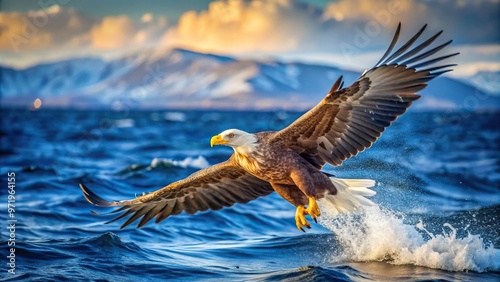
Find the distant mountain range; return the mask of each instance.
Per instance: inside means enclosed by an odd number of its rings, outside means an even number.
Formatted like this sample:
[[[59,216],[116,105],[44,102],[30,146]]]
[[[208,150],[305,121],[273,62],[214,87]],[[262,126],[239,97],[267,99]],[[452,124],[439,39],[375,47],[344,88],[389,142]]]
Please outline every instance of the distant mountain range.
[[[119,109],[125,107],[129,109],[198,108],[237,109],[270,109],[305,110],[319,102],[328,91],[334,81],[342,74],[347,86],[359,77],[360,73],[328,66],[270,60],[246,60],[223,56],[199,53],[181,49],[168,49],[164,50],[147,50],[110,60],[92,57],[71,59],[52,63],[46,63],[19,70],[7,67],[0,67],[0,80],[1,102],[2,106],[30,106],[36,98],[40,98],[45,106],[68,108],[90,108]],[[500,96],[485,91],[461,81],[445,77],[439,77],[431,82],[429,86],[421,92],[422,98],[414,104],[414,108],[420,110],[456,109],[471,110],[500,109]]]
[[[500,95],[500,71],[481,71],[466,79],[466,82],[480,89],[486,93],[498,96]]]

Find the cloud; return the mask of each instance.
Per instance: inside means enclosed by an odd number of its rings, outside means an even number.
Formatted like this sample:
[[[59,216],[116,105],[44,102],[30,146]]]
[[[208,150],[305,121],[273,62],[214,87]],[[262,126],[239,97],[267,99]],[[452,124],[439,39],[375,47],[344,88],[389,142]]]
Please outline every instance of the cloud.
[[[454,63],[458,64],[449,75],[456,77],[468,77],[482,71],[491,72],[500,70],[500,44],[483,44],[481,45],[465,45],[451,46],[448,51],[451,53],[460,52],[460,55],[454,58]]]
[[[287,0],[265,1],[254,1],[233,0],[212,2],[206,11],[199,12],[191,11],[182,15],[176,27],[169,31],[162,41],[168,45],[177,45],[196,50],[229,53],[256,52],[254,51],[271,52],[294,50],[302,48],[306,39],[312,37],[318,30],[317,28],[321,21],[320,16],[321,11],[310,6]]]
[[[385,1],[357,0],[342,0],[328,4],[324,10],[293,0],[270,0],[264,1],[222,0],[211,3],[206,11],[197,12],[189,11],[181,16],[177,25],[168,31],[162,41],[165,45],[180,46],[193,50],[226,54],[259,53],[308,52],[343,52],[342,44],[355,46],[357,54],[385,48],[393,30],[399,21],[403,23],[402,39],[428,22],[428,33],[434,33],[444,28],[445,32],[443,37],[452,35],[458,44],[486,44],[498,43],[499,36],[496,30],[500,18],[498,0],[488,1],[454,1],[450,0],[428,1],[393,0]]]
[[[14,12],[6,13],[0,11],[0,53],[20,58],[33,57],[29,53],[42,54],[44,50],[47,53],[65,53],[65,49],[72,48],[74,52],[97,53],[102,50],[137,48],[156,43],[168,28],[168,20],[164,17],[154,17],[150,14],[144,14],[140,22],[133,21],[128,15],[109,16],[98,19],[89,17],[70,7],[64,8],[58,5],[54,5],[47,8],[24,13]]]
[[[10,12],[12,13],[0,13],[0,51],[20,52],[36,49],[50,48],[66,42],[72,38],[88,31],[92,24],[91,20],[73,8],[64,9],[56,5],[48,8],[36,11],[30,11],[26,13]]]
[[[156,11],[145,13],[136,21],[126,15],[118,15],[99,18],[91,18],[70,7],[55,6],[25,13],[10,13],[0,12],[0,58],[5,62],[54,58],[58,55],[106,54],[110,52],[123,52],[145,47],[181,47],[198,51],[241,56],[257,56],[268,55],[287,59],[316,57],[316,63],[327,62],[356,69],[368,66],[387,47],[397,23],[401,21],[403,25],[401,40],[406,40],[424,24],[429,23],[427,35],[445,29],[440,42],[454,38],[453,47],[462,52],[460,59],[465,64],[491,61],[498,62],[500,54],[497,47],[500,40],[497,28],[500,16],[500,0],[482,1],[454,1],[450,0],[426,1],[393,0],[383,1],[355,0],[341,0],[330,3],[323,9],[295,0],[220,0],[210,3],[207,9],[199,12],[189,11],[181,15],[177,23],[170,23]],[[488,53],[461,51],[460,45],[470,48]],[[497,65],[480,63],[475,66],[489,69]]]
[[[152,14],[146,13],[141,18],[141,22],[135,22],[125,15],[115,16],[109,16],[104,18],[98,23],[93,26],[89,33],[90,39],[90,47],[97,49],[104,49],[106,50],[126,48],[131,46],[136,48],[145,47],[149,45],[157,46],[159,39],[168,27],[168,23],[167,19],[162,17],[154,18]]]
[[[132,20],[126,16],[122,15],[122,16],[111,17],[107,17],[102,20],[102,22],[96,25],[92,28],[90,32],[90,36],[91,46],[95,48],[108,49],[118,48],[122,47],[127,44],[130,40],[131,35],[135,34],[137,30]]]
[[[479,61],[477,62],[461,64],[458,66],[454,68],[454,70],[451,74],[452,76],[457,77],[469,77],[474,75],[479,72],[492,72],[499,71],[500,69],[500,62],[483,61]]]
[[[500,16],[500,0],[494,0],[457,1],[453,0],[427,1],[397,0],[382,1],[360,0],[342,0],[328,4],[322,16],[326,19],[333,19],[339,21],[347,21],[351,23],[358,21],[367,22],[374,21],[387,26],[393,26],[400,22],[405,26],[410,26],[414,27],[421,26],[426,23],[430,24],[430,29],[444,29],[447,33],[454,34],[458,43],[473,43],[477,44],[484,43],[498,43],[500,38],[498,31],[499,20]]]
[[[417,1],[401,0],[381,1],[359,0],[342,0],[330,4],[326,7],[323,14],[323,18],[328,19],[334,19],[338,21],[370,21],[374,20],[379,22],[379,24],[395,26],[401,19],[401,15],[404,14],[405,23],[409,21],[413,22],[427,12],[427,6],[421,2]]]
[[[153,17],[154,16],[150,13],[146,13],[141,17],[141,21],[144,23],[148,23],[152,21]]]

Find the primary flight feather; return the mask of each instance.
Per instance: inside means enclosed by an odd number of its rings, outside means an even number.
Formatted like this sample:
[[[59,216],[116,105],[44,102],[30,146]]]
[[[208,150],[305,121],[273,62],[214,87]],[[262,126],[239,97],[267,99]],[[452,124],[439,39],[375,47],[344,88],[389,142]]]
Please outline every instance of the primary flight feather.
[[[337,213],[349,212],[359,207],[372,204],[366,197],[376,194],[370,188],[376,183],[372,180],[360,179],[338,179],[320,170],[327,163],[337,166],[347,159],[370,147],[381,135],[383,131],[415,101],[420,97],[417,92],[425,88],[427,82],[439,75],[451,70],[452,64],[428,67],[459,53],[431,57],[449,44],[451,40],[432,48],[428,47],[441,35],[442,31],[409,50],[425,30],[426,25],[397,50],[393,50],[399,38],[401,25],[399,24],[389,48],[375,66],[368,70],[349,87],[343,88],[342,76],[338,79],[322,101],[286,128],[276,132],[249,133],[236,129],[227,130],[211,138],[211,146],[224,145],[232,147],[235,151],[228,160],[197,172],[182,180],[172,183],[161,189],[130,200],[108,201],[101,198],[84,185],[80,184],[86,199],[94,205],[104,207],[121,207],[115,211],[122,213],[112,221],[127,218],[122,228],[140,219],[139,228],[155,217],[157,224],[171,215],[176,215],[184,211],[190,214],[210,209],[217,210],[238,203],[245,203],[262,196],[268,195],[274,191],[296,207],[295,219],[297,228],[303,231],[303,227],[311,228],[305,217],[309,214],[315,221],[320,212],[317,200],[330,205]]]

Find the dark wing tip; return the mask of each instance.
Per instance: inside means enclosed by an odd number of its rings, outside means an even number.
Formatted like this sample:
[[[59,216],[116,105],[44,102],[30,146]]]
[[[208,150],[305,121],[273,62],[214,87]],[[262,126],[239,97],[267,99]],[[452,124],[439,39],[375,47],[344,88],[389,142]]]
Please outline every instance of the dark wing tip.
[[[427,26],[427,24],[425,24],[419,31],[402,46],[396,51],[390,55],[387,59],[380,63],[383,64],[389,64],[393,60],[396,64],[398,60],[397,58],[406,56],[405,53],[423,33]],[[393,43],[391,43],[390,51],[395,46],[396,42],[395,43],[393,38]],[[395,37],[396,41],[398,40]],[[412,52],[411,50],[410,53]]]
[[[434,58],[430,57],[437,53],[454,41],[450,40],[437,46],[432,48],[431,46],[435,41],[443,32],[443,29],[430,37],[422,43],[410,50],[408,50],[424,32],[428,25],[426,24],[412,37],[395,52],[391,53],[398,40],[401,24],[400,22],[393,39],[388,49],[379,61],[375,66],[376,67],[384,65],[392,64],[404,66],[411,68],[417,69],[417,71],[435,71],[440,69],[440,72],[431,73],[434,77],[446,72],[443,69],[452,65],[444,65],[425,69],[423,68],[455,56],[459,54],[459,52]]]
[[[416,69],[424,67],[441,61],[458,55],[460,54],[457,52],[455,53],[446,55],[433,59],[432,59],[409,66],[410,68],[414,68]]]
[[[384,54],[381,58],[375,65],[375,67],[380,65],[384,60],[391,52],[393,49],[399,38],[400,33],[401,29],[401,23],[400,21],[396,30],[392,40],[388,48]]]
[[[100,197],[82,183],[79,183],[79,185],[83,192],[83,194],[85,198],[88,202],[97,206],[106,207],[110,206],[114,206],[115,205],[111,202],[107,201]]]
[[[338,90],[342,88],[343,84],[343,75],[341,75],[333,85],[328,93],[329,94],[331,94]]]

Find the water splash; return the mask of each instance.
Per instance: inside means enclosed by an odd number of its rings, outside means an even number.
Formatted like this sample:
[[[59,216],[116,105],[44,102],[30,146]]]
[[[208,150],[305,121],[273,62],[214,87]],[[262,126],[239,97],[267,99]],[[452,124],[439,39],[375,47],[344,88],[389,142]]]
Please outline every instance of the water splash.
[[[391,211],[376,206],[366,208],[363,212],[341,216],[334,219],[326,217],[320,218],[320,223],[327,228],[334,232],[341,247],[340,253],[332,257],[333,262],[350,261],[383,261],[398,265],[408,264],[452,271],[475,271],[479,272],[500,270],[500,250],[486,244],[481,236],[469,234],[463,238],[457,238],[457,230],[449,224],[444,224],[442,234],[434,234],[426,230],[422,220],[415,226],[404,223],[404,217]],[[422,231],[430,235],[430,240],[425,240]]]

